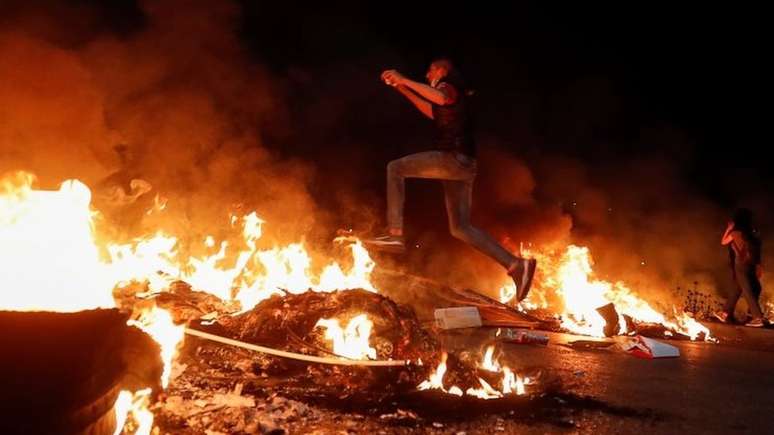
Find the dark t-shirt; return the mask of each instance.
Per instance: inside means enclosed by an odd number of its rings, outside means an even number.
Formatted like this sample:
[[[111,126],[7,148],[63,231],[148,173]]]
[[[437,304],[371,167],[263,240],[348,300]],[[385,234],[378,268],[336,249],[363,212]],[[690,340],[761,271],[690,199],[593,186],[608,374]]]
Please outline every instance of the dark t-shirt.
[[[476,154],[476,147],[473,132],[473,123],[468,99],[464,93],[462,83],[450,78],[445,78],[435,87],[446,95],[449,100],[449,104],[443,105],[432,104],[432,109],[434,122],[436,127],[436,138],[435,145],[437,149],[442,150],[457,151],[474,158]]]
[[[745,234],[740,231],[736,230],[731,233],[732,237],[731,247],[732,259],[736,265],[754,266],[761,263],[761,242],[759,237],[755,233],[751,234]]]

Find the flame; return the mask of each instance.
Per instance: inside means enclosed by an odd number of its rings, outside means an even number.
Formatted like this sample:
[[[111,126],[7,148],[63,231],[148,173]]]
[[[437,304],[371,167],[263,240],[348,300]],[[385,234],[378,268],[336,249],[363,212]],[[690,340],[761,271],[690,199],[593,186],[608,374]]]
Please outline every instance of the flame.
[[[482,387],[477,389],[469,388],[466,392],[466,394],[472,396],[480,398],[486,400],[499,398],[503,397],[503,394],[493,388],[484,380],[484,379],[480,378],[478,380]]]
[[[525,384],[529,384],[529,378],[522,379],[519,375],[515,375],[508,367],[504,367],[503,372],[504,373],[502,381],[502,392],[505,394],[510,394],[514,393],[518,395],[522,395],[526,394],[525,389]]]
[[[333,352],[337,355],[352,359],[376,359],[376,350],[369,345],[369,338],[373,324],[364,313],[351,319],[344,330],[340,326],[338,319],[319,319],[316,325],[326,328],[325,337],[333,342]]]
[[[151,336],[161,347],[161,356],[164,366],[162,377],[162,387],[167,388],[170,378],[172,361],[177,352],[177,348],[183,340],[185,327],[181,326],[175,325],[169,312],[160,308],[154,307],[155,308],[143,312],[137,320],[129,320],[128,324],[138,327]]]
[[[241,240],[231,243],[206,236],[201,243],[207,255],[197,257],[181,255],[178,236],[160,232],[126,243],[98,240],[94,230],[94,218],[99,214],[90,207],[91,190],[78,180],[64,181],[57,190],[33,190],[35,178],[32,174],[19,172],[0,179],[0,262],[15,273],[0,274],[0,287],[7,290],[0,295],[0,308],[21,311],[40,310],[70,312],[96,308],[114,308],[112,289],[133,282],[145,282],[151,292],[166,291],[174,280],[184,280],[196,289],[208,292],[224,300],[240,303],[244,312],[274,294],[361,288],[375,292],[369,276],[376,266],[361,243],[355,239],[337,240],[347,244],[352,255],[352,267],[347,270],[334,261],[326,265],[317,278],[312,272],[312,260],[302,243],[259,250],[258,242],[262,235],[264,221],[254,212],[241,216],[230,216],[230,225],[239,227]],[[160,344],[164,370],[162,385],[168,386],[171,364],[183,335],[183,328],[173,324],[170,313],[154,307],[128,323],[144,330]],[[121,392],[115,405],[120,430],[130,414],[139,433],[150,433],[154,416],[148,410],[150,392]],[[358,316],[342,331],[343,349],[334,350],[341,355],[359,358],[376,358],[375,350],[368,345],[371,322]],[[147,215],[158,215],[170,209],[166,200],[158,195]],[[146,193],[151,187],[132,183],[137,196]]]
[[[443,352],[441,356],[441,360],[435,371],[430,375],[428,379],[419,384],[416,388],[419,390],[438,389],[446,391],[443,385],[443,378],[447,370],[446,362],[448,357],[447,353]],[[459,390],[458,386],[456,390]]]
[[[133,435],[150,435],[153,426],[154,416],[148,409],[149,405],[151,389],[144,389],[134,393],[124,390],[121,391],[114,405],[116,424],[114,435],[126,433],[128,417],[131,415],[133,419],[133,424],[136,428]]]
[[[505,284],[501,287],[499,291],[500,295],[499,299],[501,303],[506,304],[510,303],[517,295],[517,290],[515,284],[511,282]]]
[[[6,270],[14,273],[0,273],[0,286],[3,290],[0,305],[3,309],[21,311],[42,310],[66,312],[97,308],[110,308],[116,306],[110,291],[114,284],[105,266],[100,260],[99,251],[92,235],[92,212],[89,208],[91,196],[89,189],[79,181],[65,181],[57,191],[32,190],[34,176],[26,173],[17,173],[0,180],[0,262]]]
[[[500,397],[509,394],[525,395],[524,383],[520,376],[513,373],[509,367],[501,365],[494,357],[495,346],[489,345],[486,350],[479,368],[494,373],[503,373],[503,377],[501,383],[501,391],[497,391],[499,396],[494,395],[491,391],[496,391],[482,379],[478,379],[482,385],[482,389],[469,389],[469,394],[485,399]]]
[[[488,371],[497,373],[500,372],[500,367],[497,361],[493,361],[494,347],[493,345],[489,345],[485,352],[484,358],[480,367]]]
[[[489,345],[485,352],[479,368],[494,373],[503,373],[503,378],[501,382],[502,388],[500,392],[493,387],[485,380],[479,377],[480,388],[468,388],[464,394],[486,400],[492,399],[501,398],[505,395],[511,394],[524,395],[525,391],[524,385],[529,383],[513,373],[508,367],[502,367],[497,360],[493,358],[495,347]],[[419,390],[438,389],[449,394],[462,396],[463,392],[459,387],[453,386],[447,391],[443,384],[443,378],[447,370],[446,363],[448,356],[445,352],[441,355],[441,360],[435,372],[431,373],[428,379],[419,384],[416,388]]]
[[[114,408],[116,424],[114,435],[119,435],[122,433],[131,408],[133,394],[127,390],[122,390],[114,404]]]
[[[529,255],[537,258],[541,277],[527,299],[521,303],[521,309],[550,309],[562,315],[562,327],[576,333],[599,337],[604,337],[605,320],[596,309],[613,302],[619,317],[619,334],[626,334],[626,323],[622,315],[627,315],[640,322],[663,324],[667,328],[688,336],[694,341],[703,335],[706,340],[712,340],[709,330],[684,313],[674,313],[670,318],[654,309],[651,305],[637,295],[623,282],[610,282],[594,279],[593,262],[588,248],[570,244],[559,256],[531,251]],[[514,285],[509,282],[500,289],[501,301],[515,292],[510,288]]]

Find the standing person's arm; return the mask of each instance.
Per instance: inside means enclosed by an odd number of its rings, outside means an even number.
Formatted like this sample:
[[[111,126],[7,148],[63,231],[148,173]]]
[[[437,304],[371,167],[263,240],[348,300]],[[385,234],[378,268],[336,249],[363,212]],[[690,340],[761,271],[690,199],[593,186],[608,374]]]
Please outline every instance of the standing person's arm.
[[[733,240],[734,224],[733,222],[729,222],[725,231],[721,239],[721,243],[724,247],[725,246],[732,242]]]
[[[403,85],[398,85],[394,87],[402,94],[423,114],[428,118],[433,119],[432,106],[430,102],[422,98],[413,92],[407,87]]]
[[[402,85],[417,93],[418,95],[434,104],[443,105],[452,104],[454,101],[453,96],[450,95],[442,89],[437,89],[425,84],[411,80],[407,78],[394,69],[383,72],[382,77],[385,81],[393,83],[397,85]]]

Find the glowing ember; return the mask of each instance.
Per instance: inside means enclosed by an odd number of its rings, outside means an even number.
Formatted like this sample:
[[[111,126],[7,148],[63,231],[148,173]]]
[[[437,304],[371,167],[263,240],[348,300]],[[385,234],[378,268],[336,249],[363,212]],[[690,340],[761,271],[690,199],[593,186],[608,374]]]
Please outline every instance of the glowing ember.
[[[341,329],[338,319],[320,319],[316,325],[326,328],[325,337],[333,342],[333,352],[337,355],[352,359],[376,359],[376,350],[369,345],[369,338],[373,324],[364,313],[351,319],[345,329]]]

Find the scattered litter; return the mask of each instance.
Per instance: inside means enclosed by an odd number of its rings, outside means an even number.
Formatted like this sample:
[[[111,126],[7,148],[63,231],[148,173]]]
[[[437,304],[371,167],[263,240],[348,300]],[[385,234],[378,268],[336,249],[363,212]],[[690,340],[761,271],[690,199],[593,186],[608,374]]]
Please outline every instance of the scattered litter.
[[[567,343],[562,343],[559,345],[566,347],[576,350],[597,350],[606,349],[612,346],[616,342],[608,341],[584,340],[577,340]]]
[[[549,341],[548,335],[532,331],[523,330],[505,329],[497,338],[501,341],[506,343],[529,344],[547,345]]]
[[[172,362],[170,374],[170,380],[174,380],[184,373],[188,366],[187,364],[183,364],[175,362]]]
[[[604,336],[610,337],[618,333],[619,329],[619,317],[618,313],[615,308],[614,304],[610,303],[596,309],[597,312],[602,316],[606,323],[604,329]]]
[[[221,406],[230,407],[254,407],[255,403],[253,398],[230,393],[223,394],[215,393],[211,401],[212,404]]]
[[[635,357],[648,359],[659,358],[670,358],[679,357],[680,353],[677,347],[644,337],[638,335],[634,337],[626,337],[619,345],[621,349]]]

